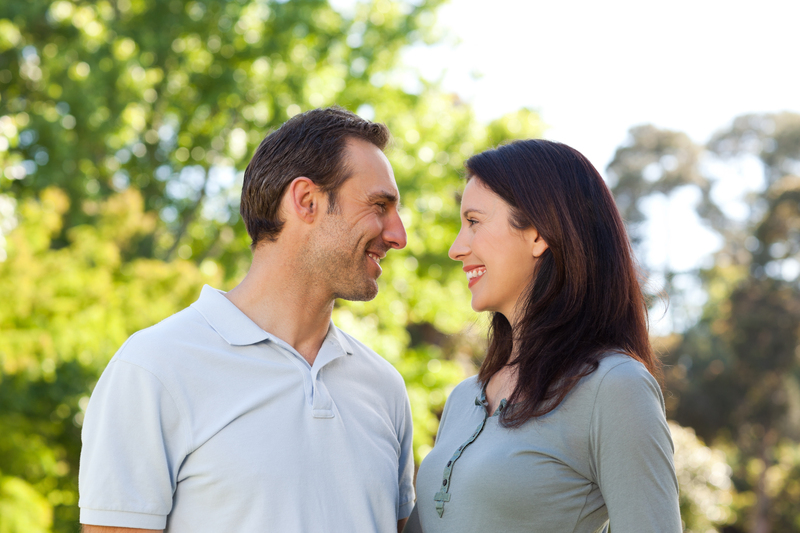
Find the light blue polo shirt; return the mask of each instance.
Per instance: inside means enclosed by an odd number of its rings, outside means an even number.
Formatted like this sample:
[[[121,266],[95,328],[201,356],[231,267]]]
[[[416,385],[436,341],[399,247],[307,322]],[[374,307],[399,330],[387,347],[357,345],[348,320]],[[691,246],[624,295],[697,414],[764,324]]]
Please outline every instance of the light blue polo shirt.
[[[82,524],[166,530],[173,533],[236,532],[396,532],[397,520],[409,516],[414,500],[411,414],[404,383],[398,372],[380,356],[331,324],[313,367],[287,343],[259,328],[219,291],[206,285],[196,303],[156,325],[131,336],[108,364],[93,393],[85,414],[79,481]]]

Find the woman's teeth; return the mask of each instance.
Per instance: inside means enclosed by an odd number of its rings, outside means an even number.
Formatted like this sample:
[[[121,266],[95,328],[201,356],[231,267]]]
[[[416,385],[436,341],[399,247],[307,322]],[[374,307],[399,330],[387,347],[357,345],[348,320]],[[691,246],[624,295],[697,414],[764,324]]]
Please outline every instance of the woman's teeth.
[[[473,279],[481,276],[486,272],[486,268],[477,268],[466,273],[468,279]]]

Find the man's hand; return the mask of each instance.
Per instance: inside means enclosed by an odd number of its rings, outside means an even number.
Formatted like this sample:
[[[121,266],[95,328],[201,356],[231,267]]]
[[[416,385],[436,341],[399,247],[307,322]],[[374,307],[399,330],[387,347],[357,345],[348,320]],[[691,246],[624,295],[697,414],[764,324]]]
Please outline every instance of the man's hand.
[[[402,531],[405,526],[405,525],[408,520],[408,518],[403,518],[405,519],[398,520],[397,529],[398,527],[398,533],[402,533]]]
[[[142,529],[107,526],[83,525],[82,528],[82,533],[163,533],[163,530]]]

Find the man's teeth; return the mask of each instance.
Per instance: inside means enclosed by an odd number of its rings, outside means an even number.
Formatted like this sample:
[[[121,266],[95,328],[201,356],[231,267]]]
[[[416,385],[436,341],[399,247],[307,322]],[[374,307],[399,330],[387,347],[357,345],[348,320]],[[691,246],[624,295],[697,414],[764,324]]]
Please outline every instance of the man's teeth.
[[[477,268],[466,273],[468,279],[473,279],[481,276],[486,272],[486,268]]]
[[[380,261],[380,257],[379,257],[375,254],[371,253],[367,253],[367,255],[371,258],[377,263],[381,262]]]

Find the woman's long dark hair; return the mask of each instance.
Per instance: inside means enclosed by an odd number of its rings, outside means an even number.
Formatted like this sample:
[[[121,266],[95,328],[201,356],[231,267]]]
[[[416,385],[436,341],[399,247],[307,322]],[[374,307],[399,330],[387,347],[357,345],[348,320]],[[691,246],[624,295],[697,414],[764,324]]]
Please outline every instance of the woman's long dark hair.
[[[627,234],[612,195],[597,171],[581,153],[563,144],[542,140],[521,140],[473,156],[466,163],[469,179],[478,179],[511,206],[511,225],[519,229],[534,227],[549,246],[537,263],[532,280],[518,303],[518,323],[514,331],[504,314],[493,313],[489,333],[488,353],[477,377],[483,386],[508,363],[516,366],[517,384],[508,402],[514,407],[503,412],[501,420],[506,427],[517,427],[556,408],[580,379],[597,369],[602,354],[616,349],[640,361],[660,382],[661,366],[649,343],[646,304]]]

